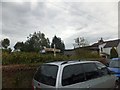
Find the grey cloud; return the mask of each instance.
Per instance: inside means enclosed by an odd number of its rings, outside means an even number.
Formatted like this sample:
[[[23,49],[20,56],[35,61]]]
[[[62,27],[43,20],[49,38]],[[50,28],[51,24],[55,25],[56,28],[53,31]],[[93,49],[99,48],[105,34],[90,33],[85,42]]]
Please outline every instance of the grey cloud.
[[[10,3],[11,2],[5,2],[7,3],[3,3],[2,10],[3,22],[2,20],[3,29],[2,27],[3,33],[3,35],[6,36],[10,37],[12,46],[13,45],[19,40],[24,41],[29,34],[34,32],[36,31],[40,31],[44,33],[45,33],[46,37],[50,38],[51,40],[54,35],[61,36],[62,33],[63,35],[63,31],[67,30],[69,31],[69,29],[76,32],[76,33],[67,37],[63,36],[62,39],[65,43],[66,44],[66,48],[71,48],[73,47],[74,39],[75,38],[78,36],[82,36],[87,38],[89,42],[93,42],[97,41],[102,35],[105,39],[111,38],[115,38],[116,36],[116,29],[114,34],[112,31],[113,30],[117,28],[112,28],[108,25],[106,24],[105,26],[104,22],[111,24],[112,21],[108,20],[113,12],[114,11],[109,11],[109,8],[108,8],[106,2],[105,4],[103,3],[77,3],[72,2],[70,3],[63,3],[65,2],[59,3],[54,3],[42,2],[38,2],[34,8],[32,7],[30,2],[28,2],[20,4],[14,2]],[[105,9],[99,5],[102,5],[108,9]],[[106,11],[111,13],[111,14],[107,14]],[[109,36],[107,33],[110,29]],[[113,26],[115,26],[114,23]],[[69,35],[70,32],[68,32]],[[106,18],[105,20],[103,19]]]

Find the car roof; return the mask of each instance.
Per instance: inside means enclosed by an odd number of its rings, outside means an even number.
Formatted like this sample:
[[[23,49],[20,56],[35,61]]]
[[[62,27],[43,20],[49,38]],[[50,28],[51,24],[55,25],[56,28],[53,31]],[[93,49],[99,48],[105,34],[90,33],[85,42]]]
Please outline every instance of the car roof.
[[[59,66],[60,65],[71,64],[84,63],[91,63],[95,62],[94,63],[99,61],[83,61],[75,60],[71,60],[69,61],[58,61],[46,63],[47,64],[58,65]]]
[[[112,60],[120,60],[120,58],[112,58]]]

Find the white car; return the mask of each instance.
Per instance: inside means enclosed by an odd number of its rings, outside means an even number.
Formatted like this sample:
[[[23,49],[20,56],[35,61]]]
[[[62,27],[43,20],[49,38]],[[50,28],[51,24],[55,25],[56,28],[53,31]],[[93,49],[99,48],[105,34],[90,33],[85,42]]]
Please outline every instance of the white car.
[[[33,86],[34,90],[47,90],[45,89],[53,90],[66,90],[67,88],[71,90],[71,89],[80,90],[83,88],[87,88],[85,89],[92,88],[114,88],[115,86],[116,78],[117,77],[112,74],[111,73],[106,66],[101,63],[97,61],[58,61],[60,62],[56,62],[46,63],[40,66],[36,72],[33,78]]]

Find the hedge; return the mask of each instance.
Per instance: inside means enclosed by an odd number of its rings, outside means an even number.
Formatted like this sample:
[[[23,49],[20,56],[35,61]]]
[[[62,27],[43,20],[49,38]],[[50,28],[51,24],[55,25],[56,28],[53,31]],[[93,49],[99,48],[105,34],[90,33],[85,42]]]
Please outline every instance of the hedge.
[[[10,53],[4,52],[2,54],[2,63],[3,65],[14,64],[26,64],[37,63],[41,63],[55,61],[71,60],[81,59],[79,58],[83,59],[98,58],[95,54],[86,54],[85,56],[85,54],[81,56],[82,55],[73,56],[69,56],[69,57],[62,54],[57,54],[55,58],[53,55],[54,54],[43,54],[32,52],[14,52]]]
[[[54,54],[42,54],[31,52],[32,53],[28,52],[30,53],[22,52],[15,52],[11,53],[3,52],[2,55],[2,63],[3,65],[14,64],[22,64],[37,63],[41,63],[53,61],[65,60],[69,59],[67,56],[61,55],[58,54],[55,58],[53,55]]]

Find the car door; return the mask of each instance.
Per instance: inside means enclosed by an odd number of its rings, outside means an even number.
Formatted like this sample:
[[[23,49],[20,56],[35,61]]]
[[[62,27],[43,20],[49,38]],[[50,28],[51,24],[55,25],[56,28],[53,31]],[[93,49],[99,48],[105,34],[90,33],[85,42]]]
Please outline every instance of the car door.
[[[104,88],[114,88],[116,80],[116,77],[110,73],[109,69],[107,67],[100,63],[96,63],[97,66],[99,70],[100,75],[99,75],[102,80],[103,78],[104,82]]]
[[[110,74],[110,72],[107,67],[102,67],[104,68],[99,69],[100,77],[99,78],[104,80],[104,82],[102,86],[104,87],[102,88],[114,88],[116,80],[116,77],[114,75]]]
[[[88,86],[86,82],[85,84],[85,77],[82,66],[81,64],[75,64],[73,65],[69,65],[64,67],[62,75],[61,88],[60,90],[65,90],[63,89],[67,90],[65,89],[76,90],[81,90],[83,88],[87,88]]]
[[[98,69],[98,66],[97,68],[95,63],[88,63],[90,64],[85,64],[83,65],[85,73],[86,79],[87,81],[85,82],[89,84],[89,86],[90,90],[92,90],[92,88],[109,88],[114,87],[115,79],[114,77],[110,75],[108,70],[105,66],[103,67],[102,65],[102,67]]]
[[[83,64],[83,66],[85,72],[86,82],[89,86],[89,88],[102,88],[103,87],[104,89],[104,85],[105,81],[104,78],[100,78],[99,73],[99,71],[95,64],[96,63],[87,63]]]

